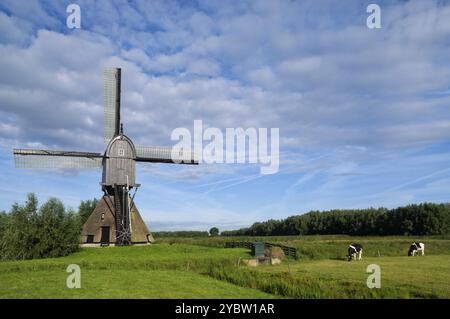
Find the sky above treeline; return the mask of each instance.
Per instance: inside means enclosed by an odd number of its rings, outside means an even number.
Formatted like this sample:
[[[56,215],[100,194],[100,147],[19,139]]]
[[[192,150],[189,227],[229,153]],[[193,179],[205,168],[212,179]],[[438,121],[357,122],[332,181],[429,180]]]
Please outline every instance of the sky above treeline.
[[[136,204],[152,230],[206,230],[215,225],[222,230],[248,226],[256,221],[281,218],[310,211],[340,208],[393,207],[421,202],[449,202],[450,181],[450,3],[446,1],[377,1],[381,11],[381,29],[369,29],[366,24],[368,1],[73,1],[81,8],[81,29],[69,29],[66,24],[68,1],[0,1],[0,210],[8,211],[14,202],[23,202],[28,192],[34,192],[42,202],[51,197],[59,197],[68,207],[77,208],[80,201],[101,196],[101,171],[52,170],[48,171],[15,169],[12,148],[29,148],[103,152],[103,67],[122,67],[122,117],[125,133],[137,144],[147,146],[173,146],[170,136],[174,128],[183,127],[193,130],[194,120],[202,120],[204,127],[229,128],[280,128],[280,164],[278,174],[262,175],[258,164],[202,164],[198,166],[138,164],[136,181],[142,184],[136,196]]]

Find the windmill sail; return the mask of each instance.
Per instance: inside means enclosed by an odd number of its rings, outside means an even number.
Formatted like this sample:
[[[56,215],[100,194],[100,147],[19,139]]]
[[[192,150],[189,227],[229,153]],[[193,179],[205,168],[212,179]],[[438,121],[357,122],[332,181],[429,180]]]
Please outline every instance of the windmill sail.
[[[26,149],[14,149],[13,154],[16,168],[73,169],[92,169],[103,168],[101,187],[104,194],[103,199],[98,204],[94,211],[84,225],[81,237],[83,244],[107,245],[112,244],[120,245],[139,244],[147,244],[153,242],[153,237],[141,217],[134,203],[130,207],[130,190],[133,188],[137,189],[140,185],[135,182],[135,172],[136,162],[187,164],[199,164],[198,158],[195,153],[190,150],[186,150],[167,147],[135,147],[133,143],[123,132],[120,121],[121,68],[111,68],[104,70],[103,77],[104,82],[103,91],[104,117],[104,140],[108,145],[104,153]]]
[[[167,163],[184,164],[191,164],[198,165],[198,159],[195,153],[189,150],[173,151],[173,148],[169,147],[148,147],[136,146],[136,161],[139,162]]]
[[[104,84],[104,95],[103,99],[104,109],[104,140],[106,144],[115,136],[119,135],[120,119],[120,96],[121,74],[121,68],[109,68],[104,70],[103,76]]]
[[[102,165],[103,156],[99,153],[80,152],[68,151],[38,150],[28,149],[13,149],[15,168],[26,168],[49,169],[53,168],[66,169],[99,169]]]

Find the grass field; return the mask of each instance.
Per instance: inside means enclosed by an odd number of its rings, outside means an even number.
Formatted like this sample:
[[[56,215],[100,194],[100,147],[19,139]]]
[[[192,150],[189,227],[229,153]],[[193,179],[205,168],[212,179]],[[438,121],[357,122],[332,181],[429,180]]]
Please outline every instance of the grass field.
[[[311,236],[307,237],[274,237],[256,239],[298,247],[300,254],[299,260],[287,259],[280,265],[272,266],[247,267],[238,261],[243,258],[251,258],[247,249],[225,249],[222,245],[230,238],[176,239],[170,238],[160,239],[156,245],[142,247],[123,247],[87,248],[66,257],[35,260],[0,262],[0,298],[450,298],[450,240],[445,238],[420,238],[426,245],[426,256],[406,257],[406,251],[409,244],[418,238],[396,237],[371,237],[355,238],[343,236]],[[81,289],[70,289],[66,288],[67,268],[68,264],[78,264],[81,269]],[[381,268],[381,289],[369,289],[366,285],[367,276],[366,269],[369,264],[378,264]],[[362,243],[365,249],[363,261],[351,262],[344,261],[347,245],[354,241]]]

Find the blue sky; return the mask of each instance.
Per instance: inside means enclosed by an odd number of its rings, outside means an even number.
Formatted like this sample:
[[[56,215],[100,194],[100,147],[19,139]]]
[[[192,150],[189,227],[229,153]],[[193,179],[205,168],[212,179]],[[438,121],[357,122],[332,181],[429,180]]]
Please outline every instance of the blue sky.
[[[367,29],[366,22],[368,1],[184,1],[3,1],[0,6],[0,210],[8,210],[13,202],[23,202],[27,192],[35,192],[42,202],[53,195],[75,209],[81,200],[101,196],[99,171],[41,171],[15,169],[12,159],[12,147],[81,150],[103,152],[102,67],[122,67],[122,115],[125,131],[136,144],[148,146],[170,146],[170,132],[177,127],[193,128],[193,120],[202,120],[204,125],[224,129],[228,127],[280,127],[280,171],[275,175],[260,175],[258,165],[218,164],[191,166],[144,164],[138,166],[138,182],[142,184],[135,198],[143,217],[154,230],[198,229],[205,230],[217,225],[220,229],[233,229],[271,218],[277,219],[309,211],[335,208],[392,207],[425,201],[448,202],[450,184],[450,4],[446,1],[380,1],[382,29]],[[66,24],[66,5],[77,2],[81,9],[81,29],[67,29]]]

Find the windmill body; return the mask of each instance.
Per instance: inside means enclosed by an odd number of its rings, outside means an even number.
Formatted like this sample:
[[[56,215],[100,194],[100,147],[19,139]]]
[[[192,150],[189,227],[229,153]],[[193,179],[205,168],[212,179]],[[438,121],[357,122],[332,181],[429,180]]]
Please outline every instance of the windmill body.
[[[126,135],[119,135],[111,140],[105,152],[103,167],[102,181],[101,186],[109,192],[110,192],[114,185],[127,185],[130,187],[140,186],[135,184],[136,168],[136,151],[133,143]]]
[[[107,144],[104,154],[88,152],[24,149],[17,149],[13,151],[16,167],[21,168],[41,168],[52,169],[56,168],[97,169],[102,168],[102,180],[100,184],[104,195],[84,225],[81,235],[81,245],[118,245],[147,244],[153,241],[151,234],[139,213],[134,202],[134,196],[140,184],[136,184],[136,162],[187,164],[198,164],[198,161],[190,150],[185,150],[176,153],[175,158],[171,148],[165,147],[147,147],[135,146],[129,137],[123,134],[123,127],[120,121],[121,69],[115,68],[104,70],[104,139]]]

